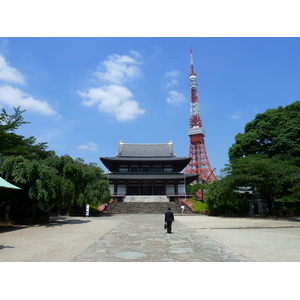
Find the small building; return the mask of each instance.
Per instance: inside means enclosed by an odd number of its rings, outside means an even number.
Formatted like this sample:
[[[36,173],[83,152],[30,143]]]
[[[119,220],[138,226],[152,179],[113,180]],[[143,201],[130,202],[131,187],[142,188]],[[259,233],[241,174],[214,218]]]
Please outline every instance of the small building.
[[[191,158],[181,157],[175,157],[173,142],[162,144],[139,144],[125,143],[121,141],[118,147],[118,151],[116,157],[100,157],[101,161],[110,172],[104,176],[109,180],[112,198],[117,201],[123,201],[126,195],[147,195],[151,196],[158,195],[166,195],[170,201],[177,201],[181,198],[185,198],[186,194],[186,185],[191,183],[198,178],[198,174],[184,174],[180,172],[187,166]]]

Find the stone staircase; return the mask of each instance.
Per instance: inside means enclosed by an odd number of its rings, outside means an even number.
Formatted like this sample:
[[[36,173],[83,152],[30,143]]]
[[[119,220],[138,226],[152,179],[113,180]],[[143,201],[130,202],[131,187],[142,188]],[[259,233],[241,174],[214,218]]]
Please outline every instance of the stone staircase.
[[[169,202],[169,200],[166,195],[147,195],[141,196],[131,195],[127,195],[124,200],[124,202]]]
[[[108,206],[108,207],[104,214],[164,214],[167,210],[169,206],[174,214],[181,214],[181,207],[182,203],[178,202],[115,202]],[[184,214],[195,214],[189,207],[185,205],[185,210]]]

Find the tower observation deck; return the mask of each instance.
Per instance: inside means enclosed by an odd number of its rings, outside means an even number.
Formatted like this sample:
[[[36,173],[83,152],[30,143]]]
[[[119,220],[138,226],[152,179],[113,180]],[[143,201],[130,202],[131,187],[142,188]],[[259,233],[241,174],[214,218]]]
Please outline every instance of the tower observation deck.
[[[189,164],[184,170],[185,174],[199,174],[197,181],[204,183],[215,180],[217,179],[210,165],[208,158],[204,141],[205,132],[202,126],[202,122],[200,112],[200,108],[198,100],[197,89],[197,79],[196,74],[194,71],[194,66],[193,61],[192,50],[191,48],[190,53],[191,72],[189,77],[190,85],[190,129],[188,130],[188,134],[190,138],[190,142],[188,155],[191,159]]]

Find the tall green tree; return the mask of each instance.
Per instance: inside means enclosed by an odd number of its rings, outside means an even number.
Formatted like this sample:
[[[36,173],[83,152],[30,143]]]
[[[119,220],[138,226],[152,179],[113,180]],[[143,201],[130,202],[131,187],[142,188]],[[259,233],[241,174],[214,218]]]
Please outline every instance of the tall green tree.
[[[74,159],[67,155],[59,157],[52,151],[47,150],[47,143],[36,143],[36,139],[33,137],[26,138],[15,133],[22,124],[28,124],[24,120],[22,115],[24,112],[19,107],[14,109],[14,113],[9,115],[4,108],[0,114],[0,176],[22,188],[22,200],[18,194],[18,200],[11,195],[5,195],[5,202],[12,205],[19,211],[19,215],[27,216],[26,211],[30,211],[30,214],[39,208],[45,210],[55,207],[58,211],[70,211],[73,206],[82,207],[86,204],[96,206],[102,203],[109,202],[110,196],[108,184],[103,175],[103,170],[95,164],[86,164],[82,158]]]
[[[276,109],[270,109],[263,113],[257,114],[254,120],[246,124],[244,133],[237,134],[235,138],[235,142],[229,149],[229,153],[230,165],[227,166],[225,175],[221,180],[209,186],[206,196],[208,203],[210,209],[221,209],[222,212],[229,204],[238,207],[242,197],[232,193],[237,186],[244,186],[257,187],[260,194],[267,202],[269,213],[277,215],[290,214],[300,214],[300,198],[299,198],[300,186],[300,100],[285,107],[279,107]],[[243,202],[249,201],[245,196]],[[241,210],[247,206],[240,205]]]
[[[0,156],[0,175],[6,179],[22,188],[23,200],[16,203],[13,198],[9,200],[10,204],[14,204],[21,213],[25,214],[25,210],[33,210],[38,207],[46,210],[54,207],[57,211],[66,212],[70,211],[72,207],[84,208],[85,204],[97,206],[103,203],[109,202],[110,196],[108,182],[104,179],[102,169],[93,164],[85,164],[82,159],[73,160],[71,157],[65,156],[61,157],[53,156],[43,160],[36,160],[24,158],[23,156]]]
[[[27,158],[36,159],[43,159],[52,154],[54,152],[45,150],[48,148],[47,143],[36,143],[36,139],[32,136],[25,138],[24,136],[16,134],[16,130],[23,124],[28,124],[29,122],[24,121],[23,114],[25,110],[22,111],[19,106],[18,108],[14,108],[14,114],[8,114],[6,110],[3,108],[0,114],[0,153],[3,155],[13,155],[17,156],[21,155]]]
[[[279,106],[277,109],[270,109],[263,113],[257,114],[254,120],[245,125],[245,132],[237,134],[235,138],[235,143],[229,149],[229,158],[231,162],[235,159],[250,155],[261,154],[265,155],[267,157],[275,157],[281,159],[293,159],[298,165],[300,161],[300,100],[284,107]]]
[[[299,207],[300,199],[295,196],[295,188],[299,185],[300,179],[300,168],[294,164],[293,164],[291,160],[282,160],[275,157],[265,157],[261,155],[249,155],[249,156],[237,159],[232,163],[232,170],[230,176],[237,186],[246,185],[253,187],[251,188],[257,187],[263,199],[267,200],[268,207],[270,214],[280,214],[281,210],[286,210],[290,207],[295,213]],[[292,202],[295,205],[293,210],[291,206]],[[285,202],[289,202],[291,204],[284,205]]]

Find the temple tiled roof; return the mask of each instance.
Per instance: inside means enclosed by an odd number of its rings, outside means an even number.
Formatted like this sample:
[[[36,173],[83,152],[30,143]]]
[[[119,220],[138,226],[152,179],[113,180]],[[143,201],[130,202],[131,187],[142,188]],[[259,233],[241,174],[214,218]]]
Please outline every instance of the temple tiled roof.
[[[181,157],[101,157],[100,159],[103,164],[111,171],[117,170],[115,169],[121,164],[131,164],[129,163],[135,164],[144,163],[165,164],[169,164],[175,167],[178,171],[179,172],[188,164],[191,158]]]
[[[120,142],[118,149],[117,157],[173,157],[175,156],[174,152],[174,148],[172,142],[171,142],[164,144],[133,144]]]

